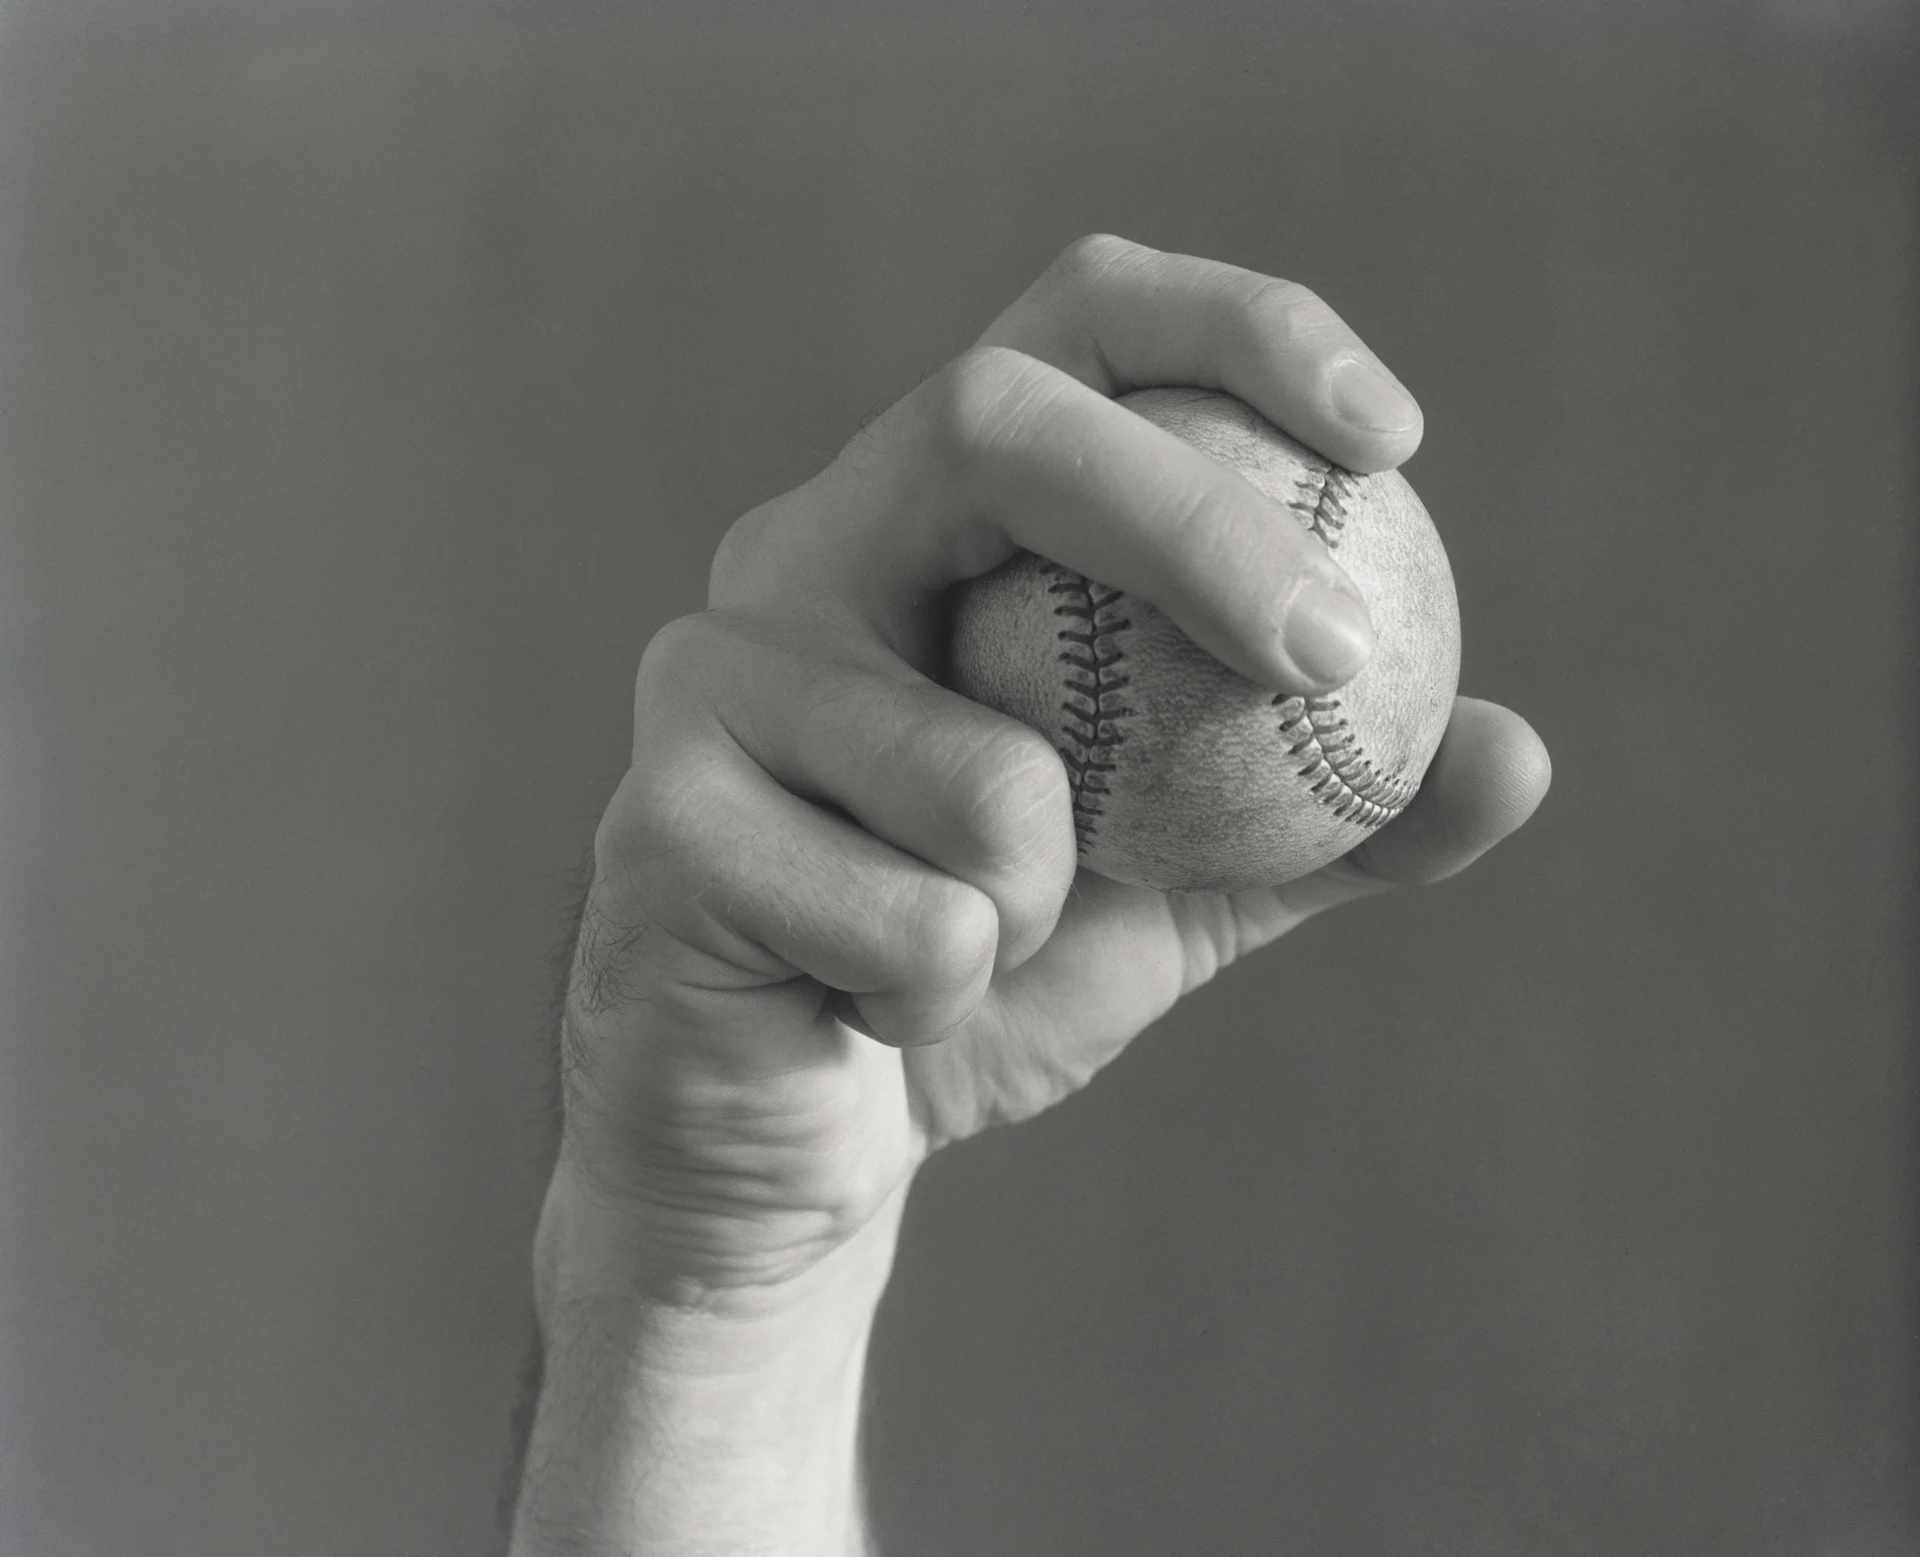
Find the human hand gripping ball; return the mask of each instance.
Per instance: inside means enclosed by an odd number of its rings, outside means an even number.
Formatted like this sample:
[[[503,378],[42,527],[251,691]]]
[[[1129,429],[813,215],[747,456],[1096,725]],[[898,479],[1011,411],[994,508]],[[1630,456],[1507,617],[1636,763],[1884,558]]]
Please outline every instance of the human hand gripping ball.
[[[1152,603],[1025,552],[961,588],[949,675],[958,691],[1025,722],[1053,742],[1067,770],[1081,863],[1117,881],[1173,891],[1224,891],[1285,884],[1332,862],[1403,811],[1416,792],[1452,712],[1460,659],[1458,610],[1445,550],[1423,506],[1397,471],[1360,476],[1307,449],[1232,396],[1200,390],[1148,389],[1123,396],[1118,403],[1228,465],[1323,543],[1357,587],[1375,630],[1371,658],[1353,679],[1332,692],[1275,691],[1240,675],[1200,648]]]
[[[917,1164],[943,1144],[1040,1111],[1080,1087],[1191,988],[1329,905],[1459,871],[1527,819],[1548,783],[1545,750],[1519,715],[1452,693],[1458,650],[1445,556],[1395,467],[1420,441],[1418,408],[1364,344],[1315,293],[1235,267],[1102,237],[1077,242],[964,353],[875,420],[821,473],[735,522],[715,555],[707,609],[669,624],[648,647],[635,682],[633,760],[603,819],[563,1020],[564,1127],[542,1247],[633,1249],[617,1280],[702,1301],[765,1302],[830,1268],[883,1275],[905,1189]]]

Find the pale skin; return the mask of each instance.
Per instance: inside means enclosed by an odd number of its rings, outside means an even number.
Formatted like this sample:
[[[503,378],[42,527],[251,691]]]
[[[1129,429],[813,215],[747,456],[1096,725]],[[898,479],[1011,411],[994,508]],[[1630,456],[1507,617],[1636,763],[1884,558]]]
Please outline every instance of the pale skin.
[[[564,1129],[533,1252],[545,1365],[513,1527],[513,1557],[843,1557],[871,1551],[861,1509],[856,1430],[865,1347],[914,1171],[943,1145],[1040,1112],[1083,1086],[1183,995],[1327,907],[1455,874],[1527,820],[1548,787],[1547,752],[1518,714],[1461,697],[1425,784],[1410,809],[1336,864],[1290,885],[1228,894],[1165,895],[1078,872],[1065,767],[1043,737],[940,686],[945,600],[955,584],[1026,548],[1150,599],[1226,664],[1276,691],[1326,691],[1358,672],[1372,642],[1363,606],[1321,543],[1239,477],[1113,403],[1111,396],[1154,384],[1229,390],[1327,457],[1363,473],[1396,467],[1421,441],[1419,407],[1329,306],[1304,286],[1098,236],[1073,244],[971,349],[877,418],[818,476],[739,519],[714,557],[708,610],[669,624],[647,648],[636,679],[633,760],[603,818],[562,1029]]]

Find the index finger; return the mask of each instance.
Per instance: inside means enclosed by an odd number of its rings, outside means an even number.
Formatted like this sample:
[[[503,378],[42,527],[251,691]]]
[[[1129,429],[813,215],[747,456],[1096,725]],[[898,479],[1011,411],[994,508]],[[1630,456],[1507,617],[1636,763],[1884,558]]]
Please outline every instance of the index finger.
[[[743,516],[724,537],[712,567],[709,604],[782,614],[836,612],[877,629],[893,650],[924,671],[942,657],[940,613],[927,608],[937,594],[1025,550],[1154,604],[1206,651],[1257,684],[1308,692],[1337,687],[1356,673],[1372,651],[1373,628],[1358,588],[1289,502],[1265,494],[1233,467],[1049,365],[1003,346],[973,349],[912,392],[859,435],[829,468],[791,495]]]
[[[1410,393],[1331,307],[1305,286],[1217,261],[1152,249],[1101,233],[1078,240],[988,328],[979,345],[1009,347],[1053,365],[1109,397],[1154,385],[1221,389],[1248,403],[1279,427],[1339,465],[1364,474],[1393,468],[1411,456],[1423,435],[1423,415]]]

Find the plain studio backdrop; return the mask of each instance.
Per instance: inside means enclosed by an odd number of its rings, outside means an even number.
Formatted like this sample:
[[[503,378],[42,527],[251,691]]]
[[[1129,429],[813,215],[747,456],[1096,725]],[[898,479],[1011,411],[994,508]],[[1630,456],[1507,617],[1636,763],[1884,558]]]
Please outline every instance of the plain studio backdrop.
[[[1524,710],[1555,753],[1556,788],[1529,829],[1459,882],[1341,910],[1217,980],[1054,1116],[955,1149],[919,1183],[875,1349],[868,1442],[878,1523],[890,1557],[1299,1553],[1452,1557],[1911,1557],[1916,1518],[1913,868],[1917,149],[1912,8],[1872,4],[835,6],[55,4],[4,21],[0,501],[0,1553],[7,1557],[451,1557],[483,1551],[529,1317],[528,1244],[550,1143],[544,1075],[554,969],[596,820],[626,761],[633,667],[659,625],[696,608],[722,527],[819,468],[859,423],[961,348],[1073,237],[1099,229],[1301,280],[1329,297],[1423,400],[1428,439],[1407,470],[1449,544],[1465,612],[1464,688]]]

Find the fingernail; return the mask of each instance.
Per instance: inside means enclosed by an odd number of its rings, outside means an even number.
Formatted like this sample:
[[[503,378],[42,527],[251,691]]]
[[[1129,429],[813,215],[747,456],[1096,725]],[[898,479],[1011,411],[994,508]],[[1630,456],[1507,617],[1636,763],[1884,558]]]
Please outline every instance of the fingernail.
[[[1319,581],[1307,581],[1298,588],[1285,606],[1281,622],[1281,645],[1298,672],[1314,684],[1331,688],[1345,683],[1360,671],[1370,658],[1374,642],[1373,628],[1365,606],[1354,596]]]
[[[1337,415],[1352,426],[1369,432],[1394,433],[1408,431],[1418,424],[1420,415],[1417,405],[1401,386],[1382,371],[1359,359],[1349,359],[1335,370],[1330,385],[1332,405]]]

